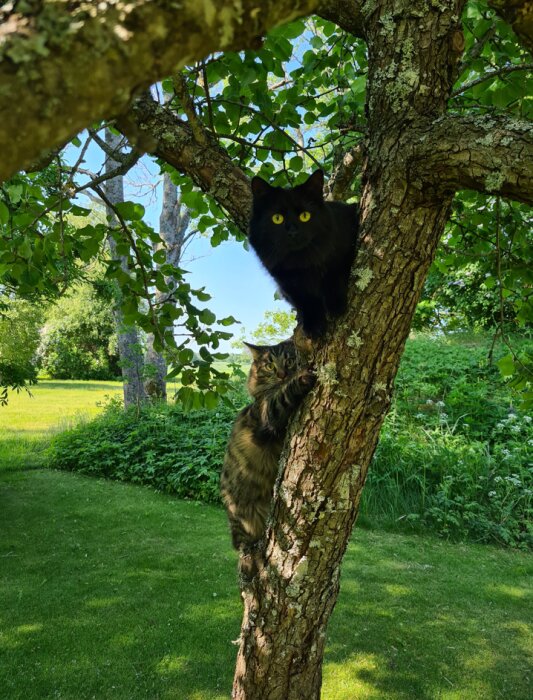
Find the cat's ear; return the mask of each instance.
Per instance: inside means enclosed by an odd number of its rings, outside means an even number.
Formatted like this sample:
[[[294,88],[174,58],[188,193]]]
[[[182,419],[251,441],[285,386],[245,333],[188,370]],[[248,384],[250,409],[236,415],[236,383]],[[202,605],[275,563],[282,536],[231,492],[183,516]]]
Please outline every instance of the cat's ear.
[[[253,176],[251,183],[251,188],[254,198],[262,197],[270,193],[274,188],[268,183],[259,176]]]
[[[264,349],[262,347],[254,345],[243,340],[243,344],[249,349],[252,356],[254,360],[256,360],[264,353]]]
[[[302,186],[314,199],[319,201],[323,201],[324,173],[320,168],[312,174]]]

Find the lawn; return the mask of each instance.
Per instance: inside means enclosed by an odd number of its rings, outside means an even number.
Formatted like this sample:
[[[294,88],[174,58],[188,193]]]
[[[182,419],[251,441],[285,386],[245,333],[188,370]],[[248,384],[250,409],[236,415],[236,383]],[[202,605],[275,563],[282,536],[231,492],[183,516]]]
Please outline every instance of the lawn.
[[[239,634],[241,605],[236,586],[236,557],[230,547],[224,513],[220,508],[182,501],[139,487],[43,470],[4,472],[0,477],[0,693],[5,699],[130,700],[229,700],[236,647],[231,643]],[[533,607],[531,593],[533,562],[529,555],[478,545],[453,545],[429,537],[409,536],[357,529],[344,561],[341,594],[329,628],[324,673],[323,700],[469,700],[492,699],[529,700],[533,695],[531,664]]]
[[[105,382],[45,380],[31,388],[31,396],[25,391],[10,393],[8,405],[0,408],[0,470],[25,468],[41,466],[43,453],[53,432],[60,430],[77,421],[89,419],[98,413],[109,396],[122,396],[122,384],[118,382]]]

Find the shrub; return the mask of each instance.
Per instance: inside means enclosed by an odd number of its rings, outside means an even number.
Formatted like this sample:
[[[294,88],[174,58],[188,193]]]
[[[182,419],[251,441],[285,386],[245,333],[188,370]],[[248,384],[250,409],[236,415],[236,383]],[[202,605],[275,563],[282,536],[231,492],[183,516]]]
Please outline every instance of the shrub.
[[[533,546],[532,514],[533,420],[513,408],[513,394],[486,358],[490,342],[465,345],[423,338],[409,341],[398,377],[396,397],[386,420],[362,496],[361,520],[386,527],[430,530],[448,538],[493,542],[523,548]],[[50,454],[53,467],[143,484],[188,498],[217,503],[219,474],[227,438],[237,410],[222,403],[214,410],[184,411],[180,406],[150,405],[127,411],[112,402],[100,417],[55,437]],[[236,407],[245,404],[244,386],[237,385],[232,399]]]
[[[429,529],[443,536],[455,539],[466,538],[521,547],[533,547],[533,500],[533,425],[530,417],[515,410],[513,393],[502,380],[495,365],[487,360],[491,343],[490,339],[470,338],[461,343],[461,337],[451,342],[421,337],[408,343],[397,379],[397,389],[392,409],[384,424],[362,497],[361,518],[396,528],[400,526]],[[508,350],[502,346],[494,348],[494,362]]]
[[[147,404],[139,408],[123,409],[120,402],[115,400],[109,403],[101,415],[90,422],[81,424],[53,438],[49,453],[49,465],[54,468],[77,471],[86,474],[146,485],[182,497],[217,503],[219,499],[219,475],[226,443],[235,415],[235,409],[223,403],[213,410],[204,409],[184,412],[180,405],[160,404]],[[235,402],[244,404],[244,393],[239,387],[232,396]]]

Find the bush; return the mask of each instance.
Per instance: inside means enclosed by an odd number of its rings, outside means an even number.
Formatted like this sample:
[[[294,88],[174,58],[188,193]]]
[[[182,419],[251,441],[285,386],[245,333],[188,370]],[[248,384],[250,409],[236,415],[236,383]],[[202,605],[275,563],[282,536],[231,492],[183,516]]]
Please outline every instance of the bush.
[[[486,358],[491,341],[465,344],[422,338],[409,341],[397,381],[397,390],[392,409],[386,420],[362,496],[361,521],[385,527],[429,530],[449,538],[493,542],[522,548],[533,546],[532,514],[533,420],[513,408],[513,394]],[[187,498],[218,502],[218,480],[227,439],[237,411],[221,403],[215,411],[199,410],[186,413],[179,406],[151,405],[126,411],[114,402],[97,419],[55,437],[51,450],[51,466],[146,485]],[[244,386],[239,385],[233,398],[236,406],[245,404]]]
[[[514,395],[501,378],[496,367],[487,361],[491,340],[466,338],[466,342],[427,339],[423,337],[408,342],[397,380],[397,389],[392,409],[384,424],[362,497],[361,510],[363,521],[378,522],[394,528],[401,526],[430,529],[443,536],[455,539],[466,538],[521,547],[533,547],[533,482],[533,423],[530,417],[519,412],[513,406]],[[508,351],[503,346],[494,349],[494,362]]]
[[[39,328],[42,314],[39,308],[27,301],[0,295],[0,406],[7,402],[8,389],[16,389],[36,382],[38,365],[37,358],[37,349],[40,341]]]
[[[115,400],[109,403],[101,415],[92,421],[77,426],[53,438],[49,454],[49,465],[54,468],[76,471],[86,474],[146,485],[181,497],[219,503],[219,475],[226,443],[235,415],[235,409],[221,402],[215,410],[204,409],[184,412],[180,405],[160,404],[146,404],[138,410],[134,407],[124,411],[120,401]],[[244,392],[237,388],[233,400],[244,404]]]
[[[488,440],[470,439],[444,422],[439,428],[407,425],[393,415],[385,424],[362,497],[362,514],[371,520],[397,526],[402,523],[415,529],[429,529],[444,537],[458,540],[466,538],[482,542],[492,542],[519,547],[533,547],[533,426],[530,417],[511,413],[496,425]],[[511,436],[507,434],[509,425],[516,432]]]

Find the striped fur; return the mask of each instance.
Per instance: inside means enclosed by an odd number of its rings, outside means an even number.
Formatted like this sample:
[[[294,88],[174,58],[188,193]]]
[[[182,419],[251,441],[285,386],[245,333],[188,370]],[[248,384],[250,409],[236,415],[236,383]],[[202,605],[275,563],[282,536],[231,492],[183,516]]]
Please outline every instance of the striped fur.
[[[273,346],[248,346],[252,353],[253,360],[248,379],[248,390],[254,400],[238,414],[227,447],[221,477],[221,493],[228,515],[233,545],[236,549],[249,550],[263,535],[271,501],[273,488],[278,470],[278,464],[289,420],[302,399],[314,385],[315,377],[311,370],[297,370],[294,343],[290,340]]]

